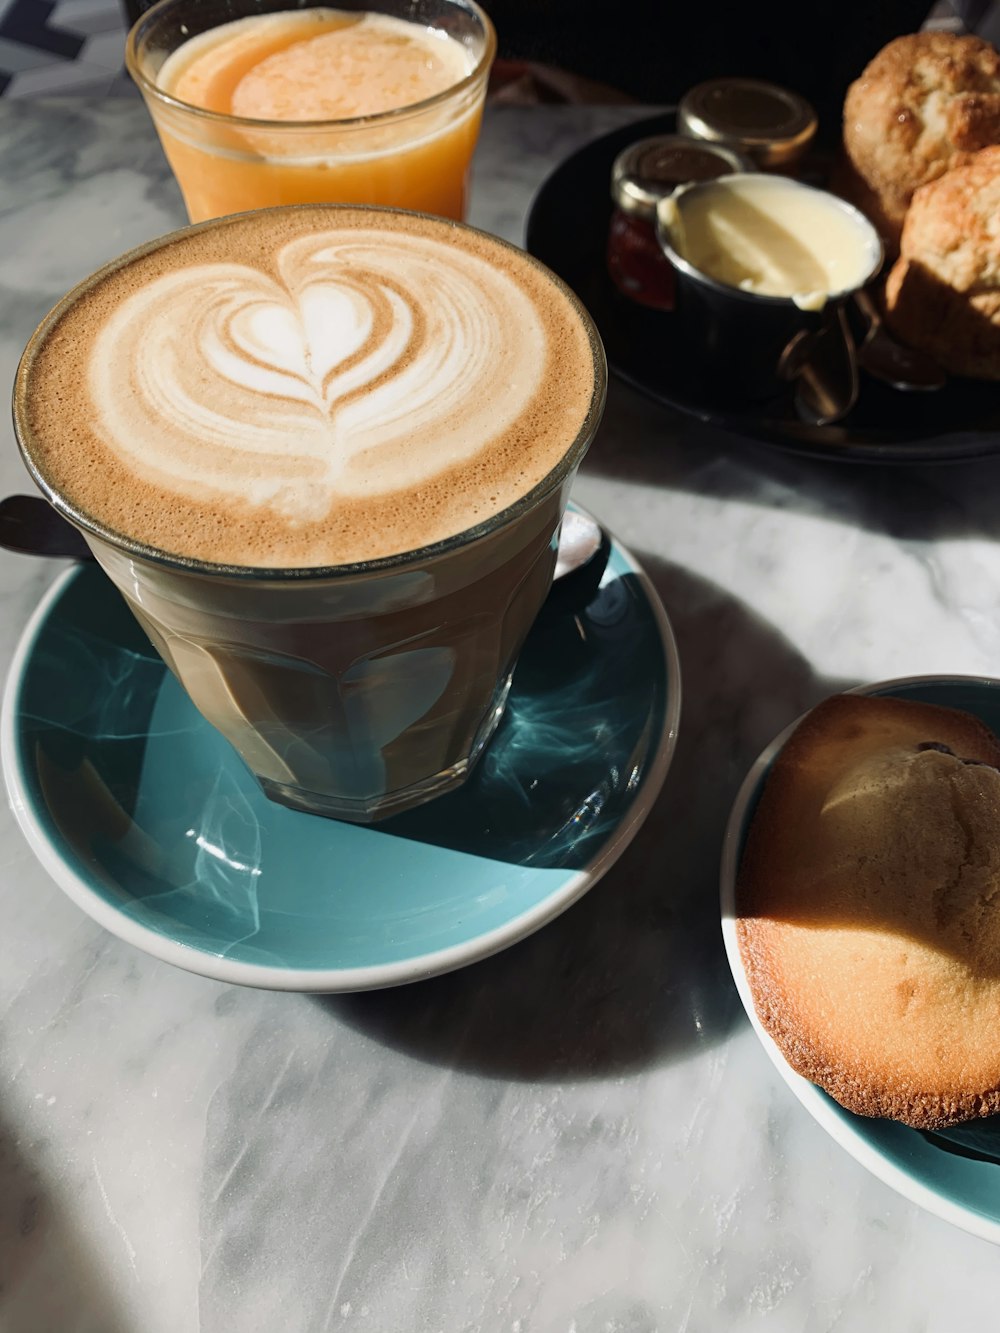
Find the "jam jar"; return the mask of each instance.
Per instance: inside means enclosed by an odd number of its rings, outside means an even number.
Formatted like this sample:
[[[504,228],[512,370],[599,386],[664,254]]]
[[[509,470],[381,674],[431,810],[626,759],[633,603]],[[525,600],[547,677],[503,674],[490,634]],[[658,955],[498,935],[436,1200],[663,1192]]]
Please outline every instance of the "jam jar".
[[[644,138],[626,147],[614,160],[611,179],[611,194],[615,206],[609,229],[607,253],[608,271],[617,288],[630,299],[653,309],[666,310],[673,309],[674,273],[655,235],[656,204],[679,185],[754,168],[750,159],[724,145],[675,134]]]

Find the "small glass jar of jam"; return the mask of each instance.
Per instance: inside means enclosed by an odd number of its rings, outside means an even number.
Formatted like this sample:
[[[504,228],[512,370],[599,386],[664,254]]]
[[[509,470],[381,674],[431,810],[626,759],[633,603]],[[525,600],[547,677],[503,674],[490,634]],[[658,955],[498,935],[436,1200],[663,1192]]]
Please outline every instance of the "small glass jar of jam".
[[[684,134],[714,145],[724,145],[749,157],[757,169],[787,173],[796,167],[814,138],[817,127],[817,116],[811,104],[798,94],[764,81],[746,78],[717,78],[698,84],[683,96],[678,107],[677,117],[678,127]]]
[[[674,272],[655,235],[656,204],[680,185],[754,168],[747,157],[723,145],[696,140],[685,135],[661,135],[640,140],[623,150],[613,162],[611,192],[615,207],[609,230],[607,256],[608,271],[618,290],[631,299],[653,309],[668,310],[673,308]]]

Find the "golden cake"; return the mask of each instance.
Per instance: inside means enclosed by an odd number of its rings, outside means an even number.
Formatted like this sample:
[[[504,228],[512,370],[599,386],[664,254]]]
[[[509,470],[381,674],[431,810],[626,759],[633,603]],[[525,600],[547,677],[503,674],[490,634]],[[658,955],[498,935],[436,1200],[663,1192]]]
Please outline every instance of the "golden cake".
[[[950,373],[1000,380],[1000,146],[993,146],[973,155],[966,164],[951,170],[915,192],[903,227],[900,255],[889,274],[885,291],[886,319],[892,329],[905,341],[930,353]]]
[[[1000,742],[979,720],[962,712],[904,700],[837,694],[803,719],[774,763],[749,829],[736,888],[737,938],[757,1014],[791,1066],[854,1113],[894,1118],[917,1128],[934,1128],[1000,1112]]]
[[[843,140],[847,176],[837,185],[870,217],[894,253],[914,190],[968,160],[971,154],[1000,141],[1000,53],[982,38],[939,31],[926,31],[893,39],[874,58],[847,91],[844,107]]]

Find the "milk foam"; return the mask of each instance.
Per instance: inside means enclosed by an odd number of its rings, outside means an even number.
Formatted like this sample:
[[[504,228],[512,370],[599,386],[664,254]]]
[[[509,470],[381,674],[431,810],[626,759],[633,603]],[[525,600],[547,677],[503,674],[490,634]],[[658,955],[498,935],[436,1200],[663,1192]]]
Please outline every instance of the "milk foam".
[[[290,520],[321,520],[336,498],[379,495],[421,485],[436,474],[468,461],[508,430],[539,388],[547,341],[541,322],[529,298],[505,273],[438,240],[402,235],[387,247],[385,234],[374,231],[324,232],[289,242],[277,252],[275,277],[239,263],[197,264],[163,276],[125,300],[95,340],[88,372],[97,430],[105,444],[136,476],[194,500],[208,492],[274,508]]]
[[[570,296],[527,255],[470,229],[411,215],[327,205],[245,214],[171,237],[86,284],[59,315],[20,374],[28,382],[20,438],[42,481],[103,527],[174,554],[242,565],[327,565],[375,558],[426,545],[472,526],[513,503],[555,468],[575,442],[601,388],[589,324]]]

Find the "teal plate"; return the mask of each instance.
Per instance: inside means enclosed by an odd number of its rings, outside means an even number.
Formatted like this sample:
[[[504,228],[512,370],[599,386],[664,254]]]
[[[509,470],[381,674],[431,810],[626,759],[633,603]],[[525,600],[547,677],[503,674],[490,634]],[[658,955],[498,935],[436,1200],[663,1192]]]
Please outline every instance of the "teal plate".
[[[785,1082],[815,1120],[861,1164],[908,1199],[969,1232],[1000,1244],[1000,1115],[932,1133],[916,1130],[891,1120],[861,1117],[844,1109],[819,1088],[796,1073],[758,1021],[739,951],[735,925],[735,881],[744,840],[770,766],[797,723],[793,723],[765,750],[749,772],[736,798],[725,836],[721,874],[722,928],[728,960],[744,1007],[761,1042]],[[859,688],[851,692],[892,696],[961,709],[974,714],[1000,735],[1000,680],[955,676],[902,678]]]
[[[680,707],[679,665],[673,634],[656,592],[633,557],[614,543],[601,584],[583,612],[542,617],[524,647],[502,724],[465,787],[375,827],[359,827],[290,810],[267,801],[233,749],[198,713],[160,661],[109,582],[94,565],[71,569],[55,583],[24,632],[9,677],[3,706],[2,749],[7,788],[16,817],[36,855],[62,890],[108,930],[159,958],[216,979],[268,988],[321,992],[370,989],[428,977],[476,961],[523,938],[558,915],[589,889],[627,847],[662,785],[675,746]]]

